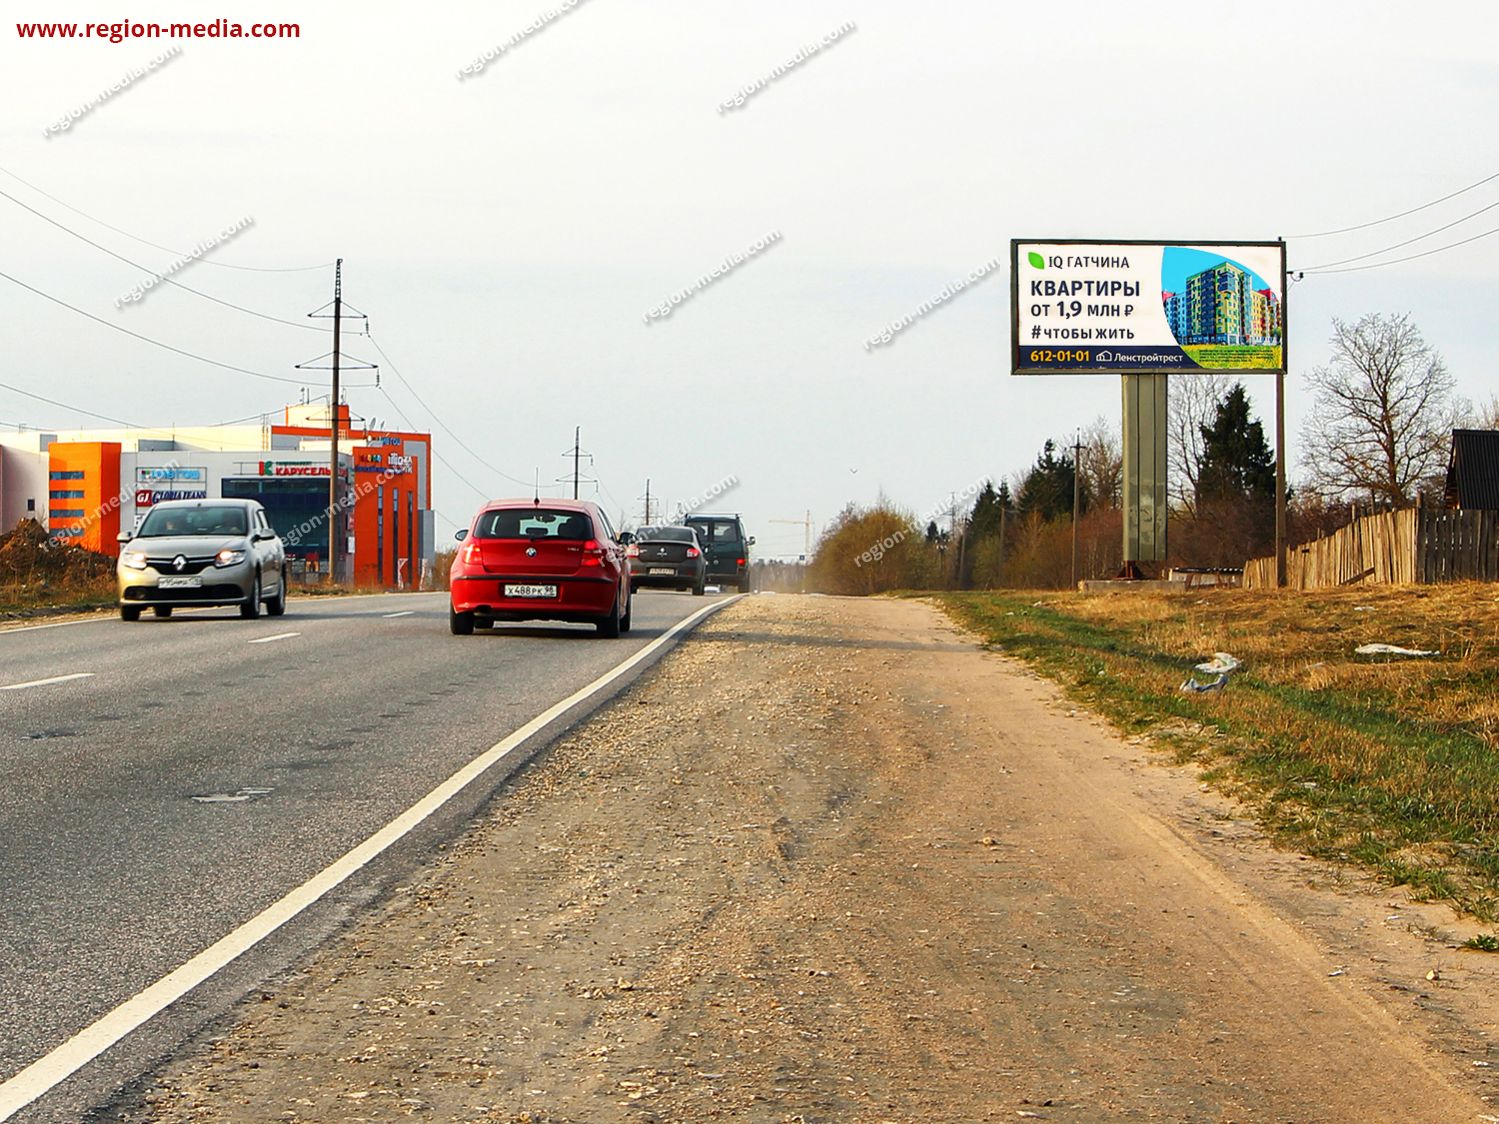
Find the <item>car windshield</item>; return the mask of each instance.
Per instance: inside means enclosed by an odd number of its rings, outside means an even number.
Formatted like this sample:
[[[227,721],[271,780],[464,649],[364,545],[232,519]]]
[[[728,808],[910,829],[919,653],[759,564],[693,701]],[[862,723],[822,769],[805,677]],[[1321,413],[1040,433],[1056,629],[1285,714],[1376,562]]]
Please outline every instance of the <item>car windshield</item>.
[[[584,512],[535,508],[518,508],[487,511],[481,514],[474,531],[474,537],[481,539],[554,539],[581,541],[595,538],[591,520]]]
[[[156,507],[149,512],[138,531],[138,537],[219,536],[241,536],[247,534],[247,511],[239,506],[198,506],[177,508]]]
[[[693,530],[687,527],[675,526],[668,527],[652,527],[642,528],[637,536],[639,541],[661,541],[695,543],[698,539]]]

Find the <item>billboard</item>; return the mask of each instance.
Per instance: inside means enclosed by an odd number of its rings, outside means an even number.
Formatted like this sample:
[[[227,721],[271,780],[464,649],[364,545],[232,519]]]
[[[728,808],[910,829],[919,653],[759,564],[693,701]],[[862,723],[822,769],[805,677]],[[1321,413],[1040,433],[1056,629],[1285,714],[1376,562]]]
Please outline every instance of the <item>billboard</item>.
[[[1012,240],[1012,374],[1101,373],[1284,372],[1285,247],[1283,242],[1212,243],[1068,240],[1046,241]]]

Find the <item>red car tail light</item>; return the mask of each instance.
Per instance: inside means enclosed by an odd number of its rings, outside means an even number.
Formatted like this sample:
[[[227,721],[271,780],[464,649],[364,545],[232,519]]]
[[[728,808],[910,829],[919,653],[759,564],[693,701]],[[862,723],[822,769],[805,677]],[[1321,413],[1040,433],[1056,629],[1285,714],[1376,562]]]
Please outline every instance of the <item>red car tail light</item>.
[[[748,560],[742,557],[737,560],[737,564],[740,566],[744,566]]]
[[[688,547],[686,551],[686,558],[694,558],[699,557],[700,551],[694,547]]]
[[[632,543],[627,546],[626,551],[627,558],[628,557],[634,558],[639,557],[639,549],[637,545]]]
[[[482,561],[482,550],[477,542],[470,542],[465,547],[462,553],[461,559],[463,564],[467,566],[479,565]]]
[[[589,539],[583,545],[583,566],[601,566],[605,551],[597,540]]]

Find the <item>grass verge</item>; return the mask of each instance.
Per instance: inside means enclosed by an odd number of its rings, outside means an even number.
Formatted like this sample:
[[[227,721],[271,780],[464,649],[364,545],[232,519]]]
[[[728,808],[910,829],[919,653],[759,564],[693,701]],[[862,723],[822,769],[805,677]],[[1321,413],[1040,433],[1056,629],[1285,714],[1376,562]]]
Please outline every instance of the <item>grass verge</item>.
[[[1467,583],[1452,586],[1345,590],[1305,594],[1214,592],[1197,595],[1106,595],[1002,593],[941,594],[936,599],[956,620],[984,636],[995,648],[1026,661],[1129,734],[1148,736],[1180,760],[1201,763],[1206,779],[1246,801],[1272,833],[1309,853],[1366,867],[1423,899],[1444,899],[1483,921],[1499,917],[1499,589]],[[1222,650],[1244,662],[1224,690],[1191,695],[1179,689],[1194,667]],[[1368,641],[1439,651],[1432,659],[1358,657],[1353,649]]]
[[[115,602],[115,586],[112,578],[107,581],[101,581],[61,587],[53,586],[32,586],[24,587],[0,585],[0,620],[33,618],[88,611],[113,606]]]

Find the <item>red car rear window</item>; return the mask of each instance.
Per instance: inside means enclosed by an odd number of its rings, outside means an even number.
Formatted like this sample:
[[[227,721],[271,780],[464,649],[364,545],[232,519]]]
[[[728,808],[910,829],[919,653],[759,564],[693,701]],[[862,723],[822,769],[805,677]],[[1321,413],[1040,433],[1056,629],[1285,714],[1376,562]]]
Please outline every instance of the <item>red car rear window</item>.
[[[483,512],[478,521],[473,537],[484,539],[559,539],[573,541],[584,541],[596,537],[589,516],[581,512],[528,507]]]

